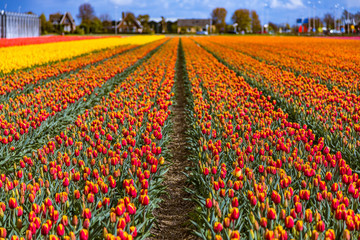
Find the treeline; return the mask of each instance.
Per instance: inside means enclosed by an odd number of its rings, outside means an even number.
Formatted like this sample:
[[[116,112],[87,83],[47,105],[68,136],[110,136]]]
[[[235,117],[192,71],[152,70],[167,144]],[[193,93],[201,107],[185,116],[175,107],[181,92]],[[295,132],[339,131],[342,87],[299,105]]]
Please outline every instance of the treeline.
[[[95,15],[95,11],[92,5],[88,3],[85,3],[79,6],[79,12],[76,16],[81,22],[77,24],[76,29],[74,33],[79,34],[86,34],[115,33],[115,25],[120,23],[118,20],[116,24],[107,13],[99,16],[99,17]],[[177,33],[177,21],[167,21],[163,16],[160,22],[150,21],[150,16],[147,14],[135,16],[135,14],[127,11],[125,15],[131,15],[131,17],[139,21],[143,27],[142,33],[148,34],[155,33]],[[53,24],[43,13],[40,17],[41,25],[41,33],[43,34],[56,33],[60,34],[64,32],[61,26]],[[56,14],[62,15],[58,13]]]
[[[227,10],[224,8],[216,8],[211,12],[212,21],[216,28],[217,33],[232,32],[238,32],[253,33],[257,33],[261,32],[261,24],[259,18],[259,16],[255,10],[241,9],[236,10],[233,14],[231,18],[233,25],[227,25],[225,20],[227,15]]]

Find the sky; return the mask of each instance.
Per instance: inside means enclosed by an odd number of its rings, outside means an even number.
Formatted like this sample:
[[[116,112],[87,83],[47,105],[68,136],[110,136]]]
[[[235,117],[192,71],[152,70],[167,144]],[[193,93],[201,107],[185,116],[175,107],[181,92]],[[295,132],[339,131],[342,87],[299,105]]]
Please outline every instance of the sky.
[[[353,13],[360,11],[360,0],[141,0],[57,0],[0,0],[0,10],[16,12],[26,12],[31,11],[39,15],[43,12],[48,19],[49,14],[60,12],[70,12],[78,25],[81,21],[76,17],[79,11],[79,6],[84,3],[89,3],[93,6],[96,16],[107,14],[113,19],[120,19],[123,11],[132,11],[135,15],[144,14],[149,14],[151,19],[158,20],[162,15],[168,20],[174,21],[179,18],[209,18],[212,10],[217,7],[224,7],[227,11],[227,15],[226,19],[227,23],[231,23],[231,16],[236,9],[244,8],[256,11],[260,17],[261,23],[273,22],[278,24],[287,23],[291,25],[295,24],[297,18],[303,18],[316,15],[322,17],[325,13],[329,12],[340,17],[344,8]]]

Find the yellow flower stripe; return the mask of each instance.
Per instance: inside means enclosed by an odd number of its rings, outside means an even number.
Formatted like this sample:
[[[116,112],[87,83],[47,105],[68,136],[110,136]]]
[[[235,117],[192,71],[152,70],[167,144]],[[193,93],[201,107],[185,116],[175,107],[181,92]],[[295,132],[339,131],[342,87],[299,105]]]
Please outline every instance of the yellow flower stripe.
[[[55,61],[73,57],[96,50],[129,44],[136,45],[141,45],[164,38],[164,36],[133,36],[135,37],[115,38],[106,38],[85,40],[39,44],[35,45],[19,46],[0,48],[0,72],[4,73],[8,73],[14,70],[21,69],[37,65],[46,63],[51,61]]]

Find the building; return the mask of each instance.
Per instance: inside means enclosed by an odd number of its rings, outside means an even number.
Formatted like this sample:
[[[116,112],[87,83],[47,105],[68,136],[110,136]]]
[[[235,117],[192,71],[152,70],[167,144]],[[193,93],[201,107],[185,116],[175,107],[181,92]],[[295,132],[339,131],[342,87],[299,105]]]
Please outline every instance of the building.
[[[133,13],[126,13],[126,15],[123,11],[122,16],[122,18],[120,22],[117,26],[119,33],[142,33],[143,31],[143,27],[141,23],[137,20]]]
[[[177,32],[180,33],[187,33],[206,32],[211,33],[215,31],[215,27],[216,26],[212,25],[212,20],[210,19],[178,19],[177,24]]]
[[[19,38],[32,37],[36,37],[40,36],[40,20],[38,16],[34,14],[17,13],[1,11],[0,14],[0,38]]]
[[[51,14],[49,17],[49,21],[53,24],[54,28],[64,32],[69,32],[67,33],[74,32],[76,28],[75,22],[72,16],[69,12],[64,13],[66,14],[57,13],[55,14]]]

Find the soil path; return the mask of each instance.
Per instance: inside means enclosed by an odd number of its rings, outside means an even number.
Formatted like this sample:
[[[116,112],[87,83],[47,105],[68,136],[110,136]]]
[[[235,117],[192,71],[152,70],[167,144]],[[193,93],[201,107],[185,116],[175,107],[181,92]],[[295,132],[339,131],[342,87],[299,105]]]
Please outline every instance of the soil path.
[[[194,206],[192,202],[184,200],[184,198],[190,198],[189,194],[185,190],[187,178],[182,172],[185,172],[185,168],[190,166],[191,162],[187,160],[188,152],[186,148],[186,130],[187,126],[185,109],[187,104],[186,99],[185,85],[183,73],[184,73],[184,59],[183,52],[179,51],[178,57],[177,72],[176,91],[175,95],[176,99],[176,104],[173,105],[173,117],[172,115],[173,130],[171,134],[171,141],[169,144],[169,148],[173,156],[172,160],[173,164],[170,166],[163,183],[167,188],[168,195],[162,196],[162,201],[159,208],[154,213],[158,223],[153,226],[152,235],[154,236],[149,239],[167,239],[171,240],[178,239],[197,239],[191,232],[189,218],[189,213],[193,210]]]

